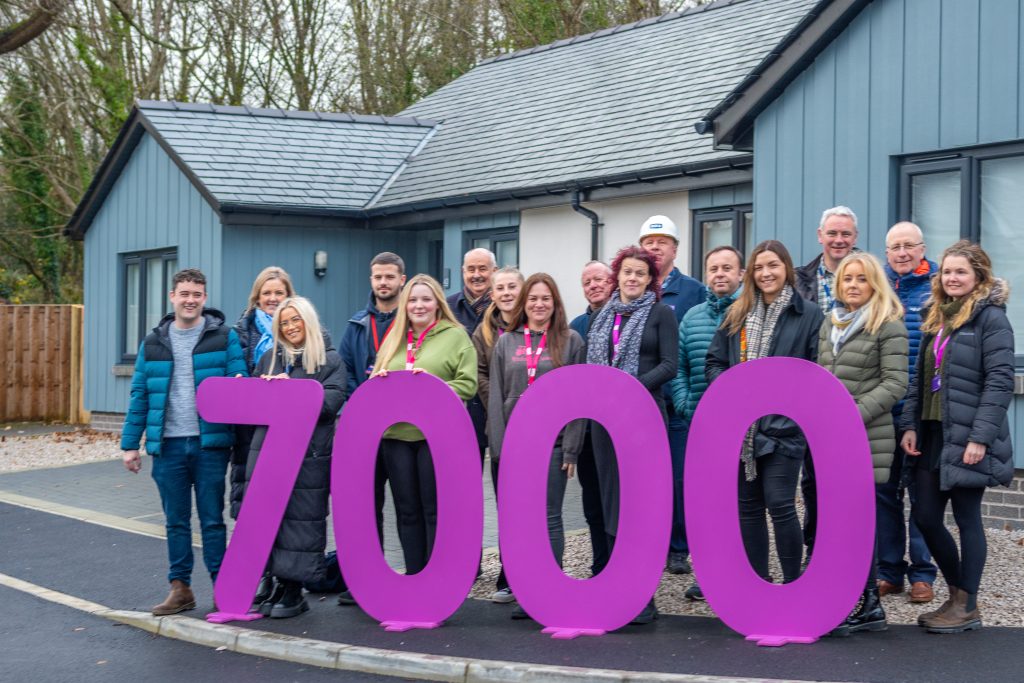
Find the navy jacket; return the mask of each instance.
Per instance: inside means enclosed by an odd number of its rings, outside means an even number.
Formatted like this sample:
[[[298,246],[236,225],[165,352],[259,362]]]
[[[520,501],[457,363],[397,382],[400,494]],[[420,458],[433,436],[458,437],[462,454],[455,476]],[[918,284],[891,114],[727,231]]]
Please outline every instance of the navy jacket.
[[[482,314],[478,317],[473,309],[469,304],[466,298],[464,290],[458,292],[448,297],[446,300],[456,318],[465,329],[468,334],[471,338],[482,318]]]
[[[674,268],[661,285],[661,302],[673,310],[678,327],[687,311],[706,300],[707,289],[701,282],[689,276],[682,274],[678,268]],[[666,382],[663,386],[662,391],[666,407],[670,414],[674,414],[671,386],[672,382]]]
[[[584,341],[586,341],[589,330],[592,317],[595,312],[595,310],[588,304],[586,311],[572,320],[569,326],[570,328],[578,333]]]
[[[173,369],[173,355],[168,329],[175,317],[172,313],[166,315],[141,344],[136,360],[131,387],[131,395],[122,433],[121,450],[137,450],[145,432],[147,453],[155,456],[160,454],[166,405]],[[224,313],[207,307],[203,312],[205,327],[193,351],[193,369],[196,388],[208,377],[248,375],[238,337],[234,330],[224,325]],[[199,417],[201,449],[230,448],[234,442],[234,433],[231,425],[207,422]]]
[[[912,372],[915,367],[920,346],[922,334],[920,328],[923,320],[922,309],[931,293],[931,280],[938,272],[938,267],[936,263],[926,259],[929,268],[928,272],[917,274],[913,272],[900,276],[886,263],[884,267],[887,276],[890,283],[904,307],[904,321],[908,334],[909,348],[908,365]],[[894,409],[894,415],[899,416],[902,411],[902,401]]]
[[[368,379],[369,375],[367,371],[375,362],[376,358],[371,327],[371,315],[376,317],[378,336],[383,343],[385,332],[394,320],[395,312],[382,313],[376,309],[374,296],[371,291],[367,306],[354,314],[349,320],[341,341],[339,354],[345,366],[347,383],[347,395],[351,396],[358,386]]]

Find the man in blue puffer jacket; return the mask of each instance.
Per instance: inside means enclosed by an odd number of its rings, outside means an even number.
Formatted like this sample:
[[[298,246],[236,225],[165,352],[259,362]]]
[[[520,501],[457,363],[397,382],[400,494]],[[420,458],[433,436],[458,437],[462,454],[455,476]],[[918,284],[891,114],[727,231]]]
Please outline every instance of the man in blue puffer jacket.
[[[907,542],[907,525],[904,515],[904,497],[900,482],[904,453],[897,445],[888,483],[876,487],[876,518],[877,522],[879,594],[883,596],[904,591],[904,577],[911,583],[910,602],[929,603],[934,596],[932,587],[937,571],[924,540],[913,518],[909,524],[910,564],[905,561]],[[938,271],[937,264],[925,258],[925,246],[922,232],[918,226],[909,222],[900,222],[891,227],[886,238],[886,273],[890,283],[904,306],[904,321],[909,335],[909,368],[915,368],[921,340],[921,308],[930,295],[932,278]],[[892,411],[898,420],[903,408],[902,400]],[[912,505],[916,497],[914,489],[909,488]],[[898,444],[903,434],[897,433],[896,439]]]
[[[121,440],[124,466],[135,474],[141,469],[140,440],[145,432],[147,453],[153,457],[152,475],[160,494],[166,524],[171,590],[166,600],[152,609],[154,616],[174,614],[197,606],[190,584],[193,565],[191,524],[191,502],[193,487],[201,528],[204,564],[215,582],[226,547],[226,528],[223,517],[226,471],[234,434],[231,425],[209,423],[199,417],[196,407],[196,388],[208,377],[245,376],[247,372],[237,333],[226,325],[222,312],[203,308],[207,298],[205,276],[198,270],[186,268],[173,276],[170,299],[174,312],[165,316],[139,347],[131,388],[131,395]]]
[[[708,287],[706,301],[689,309],[685,314],[679,327],[679,367],[676,378],[670,383],[672,401],[676,414],[682,418],[687,433],[697,404],[708,386],[705,374],[705,364],[708,348],[729,307],[737,299],[744,272],[742,254],[732,246],[722,246],[711,250],[705,257],[705,281]],[[683,518],[683,479],[678,477],[674,483],[676,490],[675,499],[679,518]],[[703,595],[699,587],[695,584],[686,591],[685,596],[693,600],[703,600]]]

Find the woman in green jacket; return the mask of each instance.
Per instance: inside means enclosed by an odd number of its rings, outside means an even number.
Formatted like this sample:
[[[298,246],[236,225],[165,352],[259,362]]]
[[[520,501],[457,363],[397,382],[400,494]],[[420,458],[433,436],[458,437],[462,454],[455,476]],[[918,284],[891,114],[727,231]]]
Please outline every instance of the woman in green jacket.
[[[871,449],[875,484],[880,485],[887,482],[896,444],[892,408],[905,396],[908,383],[908,334],[902,319],[903,307],[888,283],[883,269],[876,257],[864,252],[849,254],[841,263],[835,275],[837,301],[835,307],[823,323],[819,335],[818,363],[837,377],[851,394],[864,421]],[[835,631],[838,636],[860,631],[878,631],[887,629],[885,612],[880,603],[877,582],[877,551],[872,557],[867,583],[860,605]]]
[[[445,381],[464,402],[477,394],[477,357],[470,338],[451,312],[438,282],[428,275],[418,274],[409,280],[401,294],[393,329],[381,346],[371,378],[386,377],[389,371],[410,370],[414,373],[428,372]],[[436,487],[430,449],[421,431],[410,423],[397,423],[383,434],[382,451],[396,508],[398,533],[403,550],[406,574],[415,574],[426,566],[433,546],[437,521]]]

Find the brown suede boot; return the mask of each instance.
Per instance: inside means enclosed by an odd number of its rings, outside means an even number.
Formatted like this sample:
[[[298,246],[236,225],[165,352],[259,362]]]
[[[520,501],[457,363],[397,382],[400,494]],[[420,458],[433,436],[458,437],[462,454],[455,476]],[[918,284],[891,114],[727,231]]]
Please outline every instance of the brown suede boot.
[[[927,612],[920,615],[917,620],[917,625],[925,627],[929,626],[929,622],[948,611],[952,606],[959,589],[954,586],[948,586],[949,592],[949,597],[938,609]]]
[[[982,626],[980,612],[977,608],[967,611],[968,595],[967,591],[959,590],[956,595],[951,606],[946,612],[928,620],[926,628],[929,633],[958,633],[978,629]]]
[[[194,609],[196,606],[194,595],[190,587],[181,580],[172,580],[170,592],[164,602],[153,607],[151,612],[155,616],[165,616],[179,613],[186,610]]]

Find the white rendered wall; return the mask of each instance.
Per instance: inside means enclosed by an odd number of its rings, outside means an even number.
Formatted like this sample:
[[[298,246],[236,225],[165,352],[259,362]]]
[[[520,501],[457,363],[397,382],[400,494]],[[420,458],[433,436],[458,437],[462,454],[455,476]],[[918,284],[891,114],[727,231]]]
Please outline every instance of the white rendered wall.
[[[520,267],[525,275],[545,271],[554,277],[559,286],[570,320],[585,310],[586,304],[580,285],[580,275],[584,264],[590,260],[591,236],[590,221],[567,205],[543,209],[523,210],[520,216],[519,239]],[[660,214],[670,217],[680,228],[680,242],[675,265],[688,274],[691,226],[687,192],[675,192],[604,202],[586,202],[584,206],[596,212],[603,224],[600,230],[599,251],[601,260],[608,262],[621,247],[635,243],[641,223],[651,215]]]

